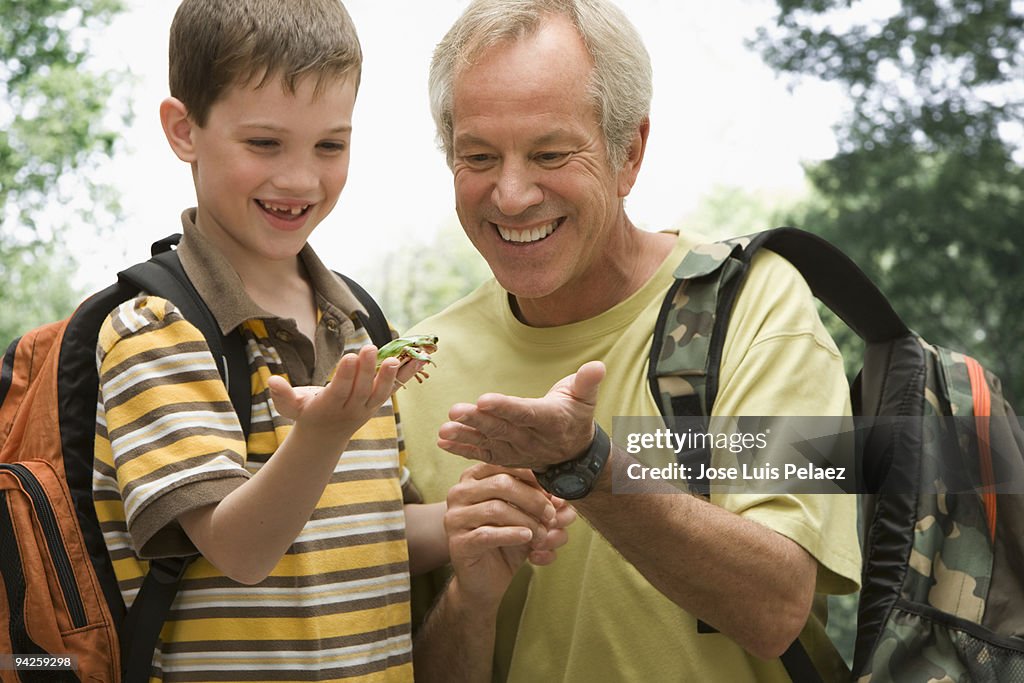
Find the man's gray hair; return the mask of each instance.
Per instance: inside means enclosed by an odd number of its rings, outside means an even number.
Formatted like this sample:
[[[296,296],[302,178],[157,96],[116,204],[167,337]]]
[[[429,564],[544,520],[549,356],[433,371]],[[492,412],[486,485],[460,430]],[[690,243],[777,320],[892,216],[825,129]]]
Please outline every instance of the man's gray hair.
[[[453,164],[453,91],[455,78],[488,48],[505,41],[514,41],[537,33],[545,16],[564,15],[574,23],[594,62],[588,89],[602,129],[611,167],[617,169],[624,162],[628,147],[639,126],[649,114],[652,91],[652,74],[649,56],[636,29],[619,8],[606,0],[477,0],[472,2],[435,49],[429,74],[429,94],[439,145],[445,152],[449,166]]]

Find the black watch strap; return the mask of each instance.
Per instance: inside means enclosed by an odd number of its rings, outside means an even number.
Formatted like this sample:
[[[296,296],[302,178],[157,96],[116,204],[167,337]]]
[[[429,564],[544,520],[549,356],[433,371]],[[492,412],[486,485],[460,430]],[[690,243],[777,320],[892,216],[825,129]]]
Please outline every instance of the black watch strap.
[[[574,500],[582,498],[591,492],[607,461],[610,453],[611,443],[607,433],[594,421],[594,436],[588,450],[577,458],[553,465],[542,471],[534,471],[538,482],[548,492],[566,500]]]

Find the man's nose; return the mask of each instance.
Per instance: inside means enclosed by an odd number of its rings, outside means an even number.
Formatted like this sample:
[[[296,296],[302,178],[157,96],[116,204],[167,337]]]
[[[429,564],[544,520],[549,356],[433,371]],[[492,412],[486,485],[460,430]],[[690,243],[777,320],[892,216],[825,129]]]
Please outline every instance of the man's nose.
[[[543,200],[543,191],[524,164],[506,161],[501,164],[496,182],[492,192],[492,200],[496,208],[503,214],[507,216],[516,216],[531,207],[540,204]]]

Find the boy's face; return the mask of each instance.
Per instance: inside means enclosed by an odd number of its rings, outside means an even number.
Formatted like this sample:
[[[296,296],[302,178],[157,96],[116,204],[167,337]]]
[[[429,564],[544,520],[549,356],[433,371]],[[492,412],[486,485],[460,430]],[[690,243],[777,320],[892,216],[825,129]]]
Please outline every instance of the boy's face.
[[[192,126],[193,159],[192,166],[198,201],[197,226],[232,258],[250,261],[280,260],[296,256],[313,230],[333,209],[347,178],[355,88],[354,78],[333,80],[314,98],[315,78],[301,79],[294,95],[285,90],[280,78],[272,78],[260,88],[236,85],[211,107],[205,127]]]

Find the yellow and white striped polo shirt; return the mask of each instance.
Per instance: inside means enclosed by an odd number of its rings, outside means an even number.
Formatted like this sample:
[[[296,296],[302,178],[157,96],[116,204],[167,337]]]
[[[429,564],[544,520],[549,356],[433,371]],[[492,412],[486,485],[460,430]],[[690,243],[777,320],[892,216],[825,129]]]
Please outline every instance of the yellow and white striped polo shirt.
[[[400,479],[403,466],[397,416],[389,400],[350,442],[309,522],[268,578],[254,587],[234,583],[201,557],[189,567],[161,635],[162,643],[154,658],[153,681],[412,681],[407,550]],[[185,511],[220,500],[258,471],[288,434],[292,424],[275,411],[267,386],[268,377],[319,374],[281,359],[301,356],[269,331],[282,329],[277,318],[251,318],[241,323],[251,373],[252,425],[247,445],[213,359],[200,333],[165,299],[141,296],[118,307],[102,327],[97,352],[100,380],[94,482],[95,505],[125,602],[131,605],[147,569],[146,558],[197,552],[175,520]],[[371,343],[363,328],[330,308],[331,320],[344,326],[342,353]],[[316,357],[316,368],[338,361]],[[212,266],[224,278],[224,262]],[[323,268],[307,259],[307,269]]]

